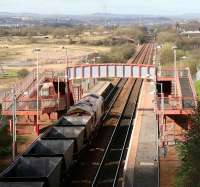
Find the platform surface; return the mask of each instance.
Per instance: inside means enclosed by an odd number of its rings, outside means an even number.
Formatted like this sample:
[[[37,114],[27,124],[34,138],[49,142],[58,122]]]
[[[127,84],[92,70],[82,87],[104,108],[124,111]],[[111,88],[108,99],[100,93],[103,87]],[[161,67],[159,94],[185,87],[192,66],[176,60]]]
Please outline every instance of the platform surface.
[[[154,105],[153,103],[154,97],[151,93],[153,88],[150,82],[144,81],[142,88],[142,91],[140,96],[136,118],[134,124],[134,130],[131,139],[131,144],[129,148],[128,155],[125,168],[125,182],[124,186],[129,187],[129,186],[140,187],[158,187],[158,161],[157,163],[158,154],[157,147],[158,143],[157,136],[158,138],[157,130],[157,126],[156,115],[154,111]]]

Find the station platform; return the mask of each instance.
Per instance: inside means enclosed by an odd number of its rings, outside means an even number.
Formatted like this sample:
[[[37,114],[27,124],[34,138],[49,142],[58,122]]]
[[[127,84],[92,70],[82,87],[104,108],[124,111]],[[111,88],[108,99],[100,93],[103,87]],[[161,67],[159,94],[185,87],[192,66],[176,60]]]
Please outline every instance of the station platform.
[[[158,127],[158,123],[156,119],[156,114],[154,111],[154,95],[150,93],[154,89],[150,81],[144,81],[138,105],[138,109],[134,123],[134,127],[132,135],[125,165],[125,174],[124,179],[125,183],[124,186],[129,187],[133,186],[136,187],[158,187]]]

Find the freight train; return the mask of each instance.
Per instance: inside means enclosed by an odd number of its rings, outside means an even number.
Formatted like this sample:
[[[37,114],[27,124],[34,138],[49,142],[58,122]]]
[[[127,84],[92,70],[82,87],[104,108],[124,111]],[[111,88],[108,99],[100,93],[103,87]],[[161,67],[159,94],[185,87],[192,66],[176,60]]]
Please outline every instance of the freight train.
[[[92,138],[94,134],[100,126],[101,119],[105,111],[105,109],[109,99],[114,95],[117,86],[113,86],[110,82],[99,83],[99,87],[96,93],[88,93],[79,101],[70,108],[65,116],[61,117],[55,124],[42,134],[40,136],[26,151],[13,162],[13,164],[0,174],[0,187],[60,187],[66,183],[67,173],[72,166],[75,159],[78,159],[77,155],[82,151],[84,147]]]

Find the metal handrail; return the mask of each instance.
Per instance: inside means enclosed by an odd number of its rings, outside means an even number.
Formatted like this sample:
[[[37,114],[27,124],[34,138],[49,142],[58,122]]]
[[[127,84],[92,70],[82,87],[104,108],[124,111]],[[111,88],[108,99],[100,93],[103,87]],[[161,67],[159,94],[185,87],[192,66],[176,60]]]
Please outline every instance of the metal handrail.
[[[56,107],[60,106],[60,108],[63,108],[65,105],[65,98],[61,98],[58,100],[57,98],[53,98],[51,99],[43,99],[39,100],[39,110],[42,110],[49,107]],[[18,99],[17,104],[17,110],[20,111],[36,111],[36,104],[37,100],[34,98],[35,99],[30,99],[28,98],[27,100],[23,100],[19,101]],[[10,100],[8,101],[4,101],[2,105],[3,107],[3,111],[9,111],[11,110],[10,106],[12,105],[12,101]],[[59,102],[59,106],[58,104]]]
[[[163,68],[162,66],[161,70],[158,70],[158,77],[163,78],[161,77],[165,77],[174,78],[174,70],[170,68],[165,68],[165,67]],[[188,77],[189,73],[188,69],[180,70],[182,69],[178,70],[177,71],[177,77]]]
[[[157,109],[161,109],[162,108],[161,106],[161,102],[163,98],[164,100],[164,110],[173,109],[180,110],[184,108],[184,106],[183,108],[184,104],[183,102],[187,100],[189,101],[189,100],[195,103],[196,103],[197,100],[194,98],[189,96],[185,96],[171,97],[160,97],[156,96],[156,107]],[[193,109],[194,109],[194,106],[190,106],[192,107],[187,107]],[[175,106],[174,104],[175,102]],[[166,105],[167,103],[167,107]]]
[[[190,84],[192,90],[193,96],[195,99],[195,106],[197,106],[197,102],[198,100],[197,97],[198,99],[195,88],[194,87],[194,86],[191,75],[190,70],[188,67],[188,76]]]
[[[18,83],[15,85],[16,91],[16,96],[17,100],[26,90],[29,96],[34,90],[35,90],[37,85],[36,78],[36,70],[34,69],[30,74]],[[56,74],[55,73],[53,70],[45,70],[39,74],[39,84],[41,84],[45,78],[54,78]],[[1,99],[2,102],[6,102],[4,101],[6,100],[12,99],[12,91],[7,91],[2,94],[4,96]],[[7,108],[11,108],[9,107],[13,104],[11,102],[10,105],[7,106]]]

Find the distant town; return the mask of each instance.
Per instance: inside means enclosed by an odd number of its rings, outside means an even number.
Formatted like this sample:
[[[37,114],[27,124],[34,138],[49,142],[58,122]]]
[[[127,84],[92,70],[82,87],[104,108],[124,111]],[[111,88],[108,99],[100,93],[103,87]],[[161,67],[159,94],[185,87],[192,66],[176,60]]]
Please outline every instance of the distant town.
[[[74,25],[81,24],[85,25],[102,24],[116,25],[123,24],[140,24],[144,25],[167,24],[173,23],[178,20],[178,21],[185,22],[190,21],[196,19],[200,19],[200,15],[193,15],[169,16],[162,16],[140,15],[130,15],[110,14],[98,13],[94,14],[82,15],[50,15],[34,14],[26,13],[22,14],[8,13],[0,13],[0,26],[6,26],[10,27],[14,26],[17,27],[24,26],[47,25],[56,26],[61,25],[59,26],[66,25]]]

